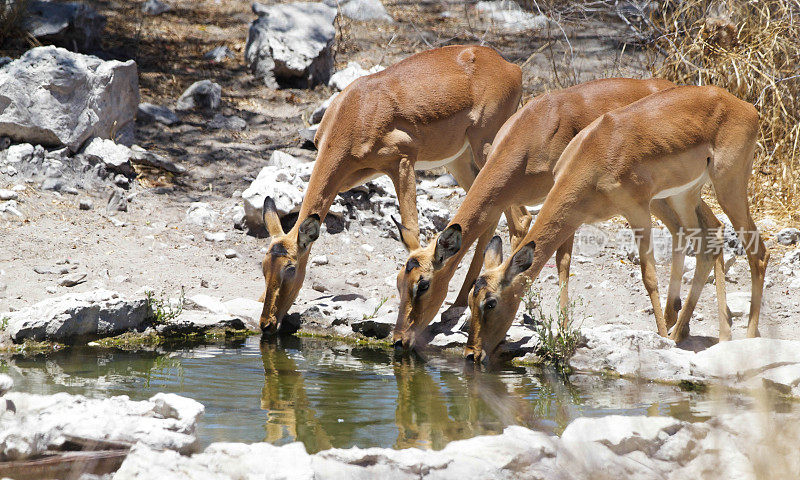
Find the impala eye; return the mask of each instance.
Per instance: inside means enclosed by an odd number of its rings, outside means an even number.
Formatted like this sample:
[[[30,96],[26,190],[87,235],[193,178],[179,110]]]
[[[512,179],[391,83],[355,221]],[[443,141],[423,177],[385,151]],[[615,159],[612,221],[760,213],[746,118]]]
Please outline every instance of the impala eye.
[[[420,280],[417,285],[417,292],[420,293],[428,290],[431,283],[427,280]]]
[[[484,303],[484,309],[491,309],[495,308],[497,304],[497,300],[494,298],[488,298]]]

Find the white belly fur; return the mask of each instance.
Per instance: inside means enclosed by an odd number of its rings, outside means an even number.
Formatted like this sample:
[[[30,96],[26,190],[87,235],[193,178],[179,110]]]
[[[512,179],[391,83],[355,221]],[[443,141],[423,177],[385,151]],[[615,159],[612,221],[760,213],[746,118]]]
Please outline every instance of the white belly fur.
[[[661,191],[656,194],[652,199],[665,199],[685,192],[689,190],[705,184],[709,178],[707,170],[704,170],[702,174],[697,178],[681,186],[669,188]]]
[[[415,170],[428,170],[447,165],[461,156],[466,150],[469,146],[469,142],[465,138],[464,144],[460,150],[454,155],[441,160],[433,161],[419,161],[415,163]]]

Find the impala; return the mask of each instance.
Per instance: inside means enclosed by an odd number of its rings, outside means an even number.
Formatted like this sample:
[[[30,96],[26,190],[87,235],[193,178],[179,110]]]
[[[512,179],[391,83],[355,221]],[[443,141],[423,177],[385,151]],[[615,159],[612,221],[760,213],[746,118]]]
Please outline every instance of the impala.
[[[465,285],[472,285],[479,272],[480,265],[473,271],[493,233],[501,212],[513,205],[536,205],[544,200],[554,183],[553,169],[563,150],[576,134],[601,115],[661,90],[674,87],[673,83],[661,79],[639,80],[618,78],[593,81],[537,97],[513,115],[498,133],[487,161],[448,227],[424,249],[417,244],[405,244],[411,253],[398,275],[400,306],[393,338],[396,346],[410,347],[423,329],[432,321],[447,295],[448,285],[459,263],[473,242],[478,239],[472,264],[466,276]],[[567,288],[572,242],[570,234],[557,251],[556,260],[561,285],[560,304],[563,310],[568,302]],[[683,258],[676,253],[674,260],[680,262],[673,270],[667,313],[673,324],[680,306],[675,300],[679,297]],[[677,245],[681,239],[677,237],[679,221],[670,207],[665,202],[655,202],[654,211],[670,229]],[[528,230],[524,218],[508,219],[513,246]],[[467,306],[469,291],[461,290],[453,306]]]
[[[474,46],[449,46],[416,54],[382,71],[356,80],[337,96],[325,113],[315,137],[318,155],[295,225],[289,232],[283,232],[274,204],[270,199],[265,200],[263,212],[264,221],[272,240],[262,264],[265,281],[264,304],[260,320],[262,331],[275,331],[298,294],[303,282],[311,245],[319,236],[320,226],[337,194],[383,174],[390,177],[396,189],[406,242],[418,242],[415,169],[429,169],[443,165],[465,191],[469,189],[496,133],[508,117],[517,109],[521,96],[521,70],[490,48]],[[479,258],[474,269],[479,273],[481,264]]]
[[[651,239],[651,206],[655,200],[664,201],[672,207],[683,227],[703,229],[695,276],[687,300],[670,335],[674,341],[681,341],[688,332],[688,323],[716,255],[716,273],[722,273],[718,253],[712,255],[706,248],[713,238],[707,230],[716,230],[716,240],[721,234],[718,223],[711,223],[701,199],[701,190],[706,182],[711,181],[718,201],[745,246],[751,270],[751,303],[747,337],[757,336],[765,270],[769,257],[751,216],[747,195],[758,131],[758,114],[753,106],[716,87],[683,86],[665,90],[603,115],[580,132],[566,147],[554,169],[555,182],[530,230],[507,260],[502,261],[496,248],[489,256],[488,269],[477,281],[470,297],[471,323],[465,355],[475,360],[492,359],[512,322],[528,281],[539,274],[547,260],[583,223],[600,221],[621,214],[639,235],[639,252],[643,282],[652,304],[659,334],[668,335],[668,325],[661,310]],[[731,339],[727,316],[720,315],[720,340]],[[724,282],[718,276],[718,293]],[[720,313],[725,302],[718,298]]]

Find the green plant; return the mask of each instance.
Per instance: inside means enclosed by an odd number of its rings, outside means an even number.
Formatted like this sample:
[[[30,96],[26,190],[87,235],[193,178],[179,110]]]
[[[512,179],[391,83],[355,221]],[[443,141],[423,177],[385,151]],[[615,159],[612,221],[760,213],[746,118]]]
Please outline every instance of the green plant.
[[[364,314],[363,316],[363,320],[369,320],[377,317],[378,312],[383,305],[387,302],[389,297],[383,297],[380,302],[375,308],[373,312],[369,315]]]
[[[559,309],[557,318],[545,314],[542,307],[541,292],[530,287],[523,296],[522,300],[526,322],[531,323],[539,339],[537,354],[542,360],[542,362],[553,366],[558,372],[565,375],[570,373],[569,360],[584,340],[580,330],[580,325],[575,325],[574,314],[578,305],[583,306],[582,300],[572,301],[565,310]]]
[[[185,303],[185,289],[181,286],[181,291],[177,303],[173,303],[170,299],[166,297],[163,291],[157,298],[151,290],[145,292],[148,304],[152,312],[152,321],[156,324],[165,324],[178,317],[183,311]]]
[[[0,330],[6,330],[8,326],[9,320],[10,322],[10,317],[6,316],[5,316],[0,319]]]

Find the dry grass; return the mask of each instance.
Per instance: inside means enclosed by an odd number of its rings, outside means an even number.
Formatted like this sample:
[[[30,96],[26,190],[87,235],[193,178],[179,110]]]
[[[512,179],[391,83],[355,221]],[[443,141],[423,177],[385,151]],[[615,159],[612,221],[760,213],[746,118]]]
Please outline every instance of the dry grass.
[[[17,38],[24,35],[24,31],[22,27],[22,23],[27,13],[28,0],[0,0],[0,45],[4,44],[6,40]]]
[[[657,58],[652,67],[653,74],[683,84],[716,85],[755,105],[761,114],[761,131],[749,194],[756,210],[783,218],[793,216],[798,219],[797,203],[800,199],[800,75],[797,56],[800,49],[800,0],[725,0],[721,1],[691,0],[682,2],[672,1],[652,12],[640,24],[652,40],[650,44]]]

